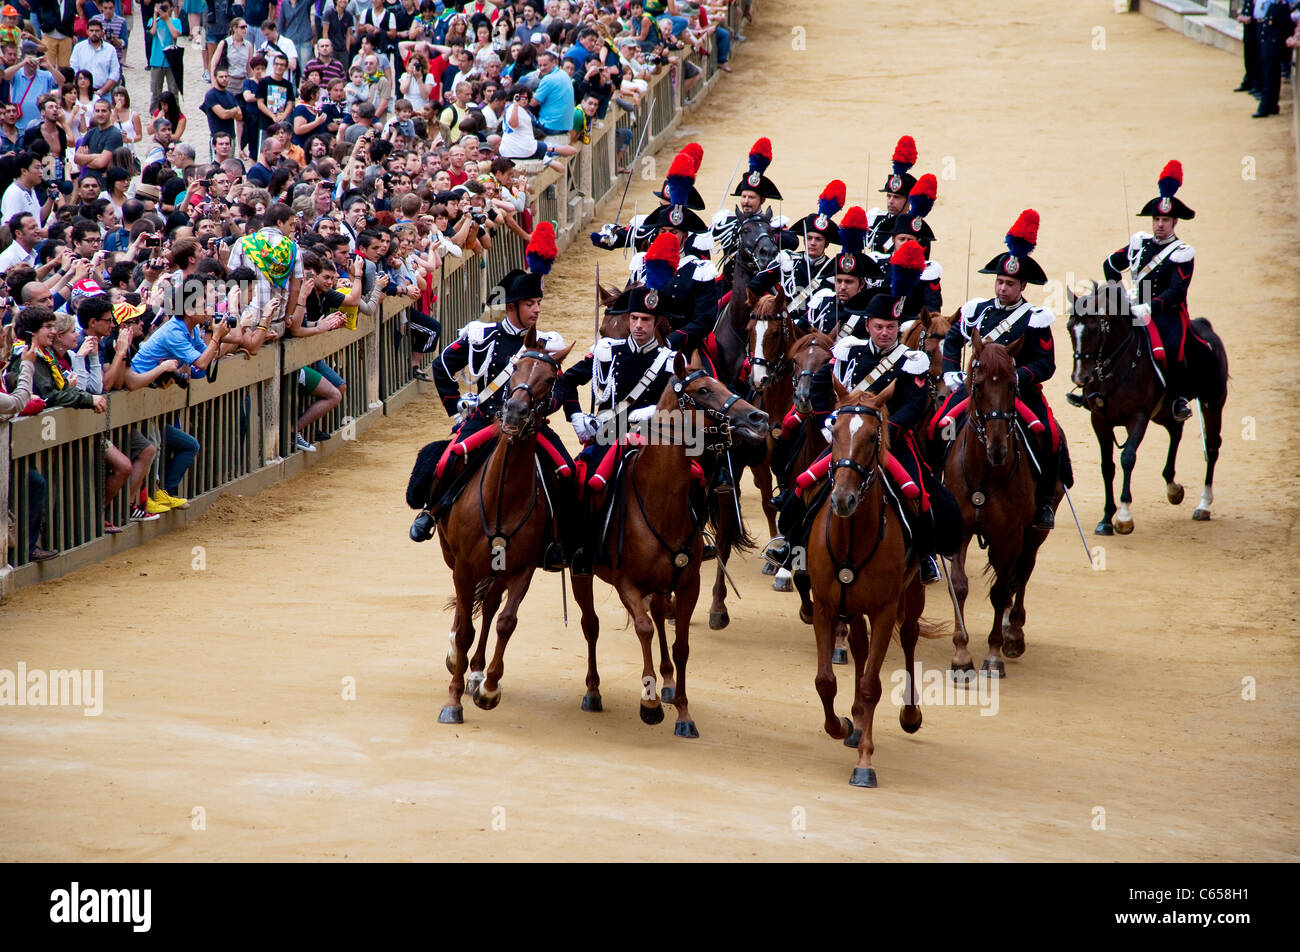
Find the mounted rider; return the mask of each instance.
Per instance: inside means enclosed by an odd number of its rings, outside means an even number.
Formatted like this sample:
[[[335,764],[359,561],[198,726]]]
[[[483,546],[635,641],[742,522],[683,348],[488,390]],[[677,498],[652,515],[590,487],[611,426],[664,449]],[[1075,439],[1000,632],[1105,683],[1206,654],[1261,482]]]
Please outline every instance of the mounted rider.
[[[743,219],[761,212],[766,201],[782,199],[779,188],[764,174],[772,161],[772,146],[768,137],[761,137],[751,148],[748,158],[748,170],[737,185],[731,196],[739,198],[735,211],[719,210],[712,218],[711,233],[715,248],[720,251],[719,266],[723,274],[729,276],[732,262],[740,245],[740,225]],[[784,229],[785,219],[774,218],[772,223],[783,229],[778,235],[781,248],[792,251],[798,247],[798,236]]]
[[[837,230],[842,251],[835,259],[833,287],[824,287],[813,294],[810,300],[807,315],[801,325],[832,335],[854,313],[863,313],[871,297],[882,290],[885,278],[885,271],[864,249],[867,232],[867,216],[859,206],[853,206],[847,210]]]
[[[1189,400],[1196,388],[1188,369],[1185,350],[1190,321],[1186,298],[1194,267],[1194,250],[1175,235],[1177,220],[1191,220],[1195,213],[1174,195],[1182,184],[1183,172],[1180,161],[1172,160],[1164,167],[1158,182],[1159,196],[1147,202],[1137,216],[1152,218],[1152,233],[1137,231],[1127,245],[1112,253],[1103,263],[1104,276],[1109,281],[1119,281],[1124,270],[1130,271],[1132,283],[1129,313],[1146,327],[1151,340],[1152,354],[1164,371],[1166,389],[1172,400],[1170,410],[1175,420],[1184,421],[1192,415]],[[1073,405],[1084,406],[1085,400],[1072,392],[1067,398]]]
[[[867,248],[873,252],[887,254],[893,251],[893,236],[896,217],[907,211],[910,193],[918,181],[908,172],[916,164],[918,152],[912,136],[904,135],[898,141],[892,156],[892,171],[879,191],[886,195],[886,209],[872,208],[867,214],[869,233],[867,239]]]
[[[545,221],[537,226],[524,254],[528,270],[512,269],[489,295],[489,308],[493,300],[504,301],[504,315],[499,321],[479,320],[469,322],[433,365],[433,378],[444,408],[454,422],[450,440],[433,443],[422,449],[408,494],[408,504],[425,506],[411,526],[410,537],[418,543],[432,537],[439,512],[455,500],[445,497],[468,471],[460,464],[496,435],[496,419],[508,394],[508,383],[529,330],[535,331],[539,349],[550,355],[565,350],[564,338],[554,331],[536,331],[543,295],[543,276],[548,273],[557,253],[553,227]],[[567,521],[562,515],[573,505],[571,480],[574,464],[561,440],[544,422],[537,430],[538,457],[544,473],[553,474],[561,498],[555,500],[560,527]],[[564,555],[548,548],[545,569],[558,569]],[[418,474],[428,481],[429,488],[420,492],[424,499],[412,498]],[[460,379],[471,385],[473,391],[461,395]]]
[[[634,215],[626,227],[616,222],[604,225],[596,232],[590,233],[590,240],[595,247],[611,250],[622,248],[632,248],[643,255],[656,234],[654,225],[646,223],[651,214]],[[693,184],[703,158],[703,148],[696,143],[690,143],[678,154],[688,156],[693,166],[692,181],[685,206],[696,211],[703,211],[707,206]],[[693,252],[700,257],[707,258],[712,248],[712,239],[705,228],[701,234],[694,236],[691,247]],[[660,190],[652,193],[664,205],[670,204],[666,183]],[[630,264],[628,269],[636,274],[641,259],[637,255]],[[632,284],[640,279],[635,277],[628,281]]]
[[[790,230],[803,239],[804,252],[795,254],[782,250],[770,266],[752,278],[749,289],[759,296],[771,293],[780,282],[787,299],[786,311],[795,322],[805,326],[811,298],[819,290],[833,286],[837,256],[826,254],[829,244],[839,244],[839,229],[832,217],[843,207],[847,186],[841,180],[833,180],[823,190],[818,200],[818,210],[795,223]]]
[[[1027,429],[1041,433],[1035,453],[1040,469],[1037,479],[1035,529],[1053,529],[1057,478],[1065,472],[1068,486],[1068,463],[1062,468],[1066,447],[1041,387],[1055,372],[1055,354],[1050,327],[1055,318],[1050,309],[1029,304],[1022,295],[1027,284],[1043,285],[1048,281],[1042,268],[1030,255],[1036,246],[1039,214],[1031,209],[1022,212],[1004,239],[1009,250],[994,257],[979,273],[995,275],[994,298],[968,300],[943,341],[943,380],[951,392],[929,427],[937,445],[945,454],[955,436],[956,426],[938,425],[957,421],[968,400],[961,355],[977,327],[982,340],[1009,347],[1023,340],[1015,356],[1018,406]]]
[[[881,457],[898,493],[919,501],[919,519],[914,521],[915,541],[921,555],[921,582],[928,584],[941,579],[934,556],[936,535],[934,529],[932,499],[946,492],[924,462],[916,442],[915,431],[925,422],[929,359],[924,353],[907,348],[899,339],[900,321],[910,316],[906,305],[927,263],[919,244],[907,242],[893,253],[889,265],[889,290],[873,296],[868,303],[863,326],[866,337],[842,337],[834,344],[830,364],[812,379],[812,406],[819,415],[832,412],[835,404],[832,376],[850,391],[863,390],[878,394],[893,386],[887,408],[889,451]],[[769,546],[768,557],[785,566],[793,543],[803,539],[807,512],[806,501],[829,470],[831,461],[829,447],[797,480],[798,487],[781,501],[778,528],[781,533]],[[950,513],[956,506],[941,507]]]

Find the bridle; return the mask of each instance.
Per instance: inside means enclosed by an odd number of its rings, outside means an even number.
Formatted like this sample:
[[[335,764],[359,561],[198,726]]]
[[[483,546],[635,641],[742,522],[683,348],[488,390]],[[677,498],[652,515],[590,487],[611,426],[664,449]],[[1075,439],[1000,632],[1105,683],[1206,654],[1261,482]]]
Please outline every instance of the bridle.
[[[690,393],[688,389],[693,382],[702,378],[718,381],[705,370],[701,369],[689,373],[683,380],[672,379],[671,384],[678,401],[679,408],[683,411],[698,411],[714,421],[714,425],[704,425],[705,449],[712,451],[719,451],[729,448],[733,445],[733,434],[734,427],[729,415],[730,408],[741,399],[739,395],[733,393],[718,410],[702,404]]]
[[[970,419],[972,428],[987,454],[989,450],[987,439],[986,425],[990,422],[1003,421],[1007,423],[1009,431],[1014,434],[1014,425],[1017,419],[1017,413],[1014,407],[1014,401],[1018,399],[1018,380],[1013,371],[1012,378],[1013,408],[1009,410],[983,410],[979,407],[976,395],[977,387],[974,374],[971,375],[970,396]],[[972,372],[982,365],[976,358],[971,365]]]
[[[768,267],[775,258],[779,249],[776,241],[773,237],[769,219],[763,217],[762,213],[757,212],[743,220],[739,229],[741,263],[749,274],[756,274]],[[753,221],[761,231],[747,242],[746,227]],[[761,254],[766,260],[760,260]]]
[[[866,465],[859,463],[850,457],[846,457],[833,460],[830,470],[830,476],[833,483],[835,472],[841,469],[847,469],[859,475],[861,481],[855,495],[859,501],[870,487],[878,474],[881,448],[881,427],[883,422],[880,412],[874,408],[861,405],[847,405],[836,409],[830,413],[826,426],[833,426],[841,413],[870,416],[876,419],[878,425],[873,442],[872,453]]]
[[[1111,324],[1110,315],[1099,315],[1099,327],[1096,352],[1073,351],[1073,360],[1079,363],[1091,361],[1092,367],[1087,379],[1096,385],[1092,395],[1105,397],[1108,391],[1106,384],[1110,379],[1117,381],[1122,373],[1130,372],[1136,368],[1142,356],[1142,345],[1138,339],[1133,358],[1127,367],[1122,370],[1114,364],[1128,349],[1129,343],[1137,337],[1131,322],[1128,323],[1128,332],[1108,354],[1101,355],[1105,348]],[[1080,322],[1087,326],[1083,318],[1075,317]]]
[[[829,529],[835,514],[831,511],[823,521],[825,550],[837,564],[836,577],[840,584],[839,615],[842,619],[847,618],[846,603],[848,589],[856,580],[864,567],[872,560],[882,544],[885,534],[887,505],[881,504],[879,522],[874,543],[864,557],[855,562],[851,560],[857,548],[853,539],[855,519],[848,516],[848,542],[846,554],[843,558],[835,558]],[[866,465],[848,457],[833,460],[830,471],[830,482],[833,488],[835,473],[842,468],[858,474],[861,480],[854,495],[859,503],[868,490],[875,484],[878,473],[882,439],[881,434],[884,423],[881,413],[877,409],[867,406],[851,404],[833,410],[827,422],[832,426],[841,413],[870,416],[876,419],[878,424],[873,442],[871,457]]]
[[[767,358],[762,350],[763,341],[758,339],[755,329],[755,345],[760,352],[750,351],[747,356],[750,367],[761,367],[766,369],[769,375],[769,382],[764,385],[764,389],[792,368],[792,363],[785,353],[789,332],[789,319],[787,314],[782,313],[779,319],[780,325],[780,334],[778,350],[778,356],[773,359]],[[758,319],[751,317],[752,322]]]
[[[809,378],[809,385],[811,385],[811,380],[822,368],[820,365],[817,370],[804,369],[798,370],[794,373],[794,379],[795,391],[797,392],[801,383],[804,378]],[[826,351],[826,361],[830,361],[831,351],[825,347],[823,343],[810,336],[808,339],[808,350],[819,349]],[[792,370],[795,370],[795,362],[792,358],[791,363]]]
[[[542,411],[549,407],[561,370],[560,363],[546,353],[539,351],[526,351],[516,356],[516,362],[527,358],[536,360],[549,366],[556,372],[550,382],[547,392],[543,398],[536,397],[528,384],[522,382],[512,386],[505,396],[496,415],[504,428],[504,416],[507,403],[514,398],[515,392],[522,390],[527,394],[528,404],[528,412],[515,434],[508,435],[508,440],[512,442],[527,438],[535,433],[542,419],[545,415]]]

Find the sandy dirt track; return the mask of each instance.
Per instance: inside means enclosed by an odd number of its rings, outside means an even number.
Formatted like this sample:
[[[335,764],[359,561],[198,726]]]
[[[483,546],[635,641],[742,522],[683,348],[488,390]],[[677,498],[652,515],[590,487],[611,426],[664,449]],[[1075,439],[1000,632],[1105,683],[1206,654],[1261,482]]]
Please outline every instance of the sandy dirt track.
[[[764,4],[732,77],[679,132],[705,146],[699,191],[715,203],[734,164],[758,134],[771,136],[786,215],[805,215],[829,177],[846,179],[851,203],[875,204],[890,149],[903,132],[917,138],[920,172],[949,168],[933,216],[949,311],[964,299],[967,229],[973,230],[972,272],[1001,248],[1001,236],[1024,206],[1042,213],[1038,258],[1054,279],[1100,277],[1100,261],[1140,223],[1124,219],[1123,172],[1131,213],[1152,195],[1163,162],[1180,157],[1195,218],[1179,231],[1198,251],[1191,312],[1214,320],[1234,363],[1213,522],[1190,520],[1202,473],[1195,429],[1188,432],[1179,470],[1189,501],[1169,507],[1159,474],[1164,432],[1149,434],[1135,479],[1135,535],[1105,541],[1107,570],[1092,572],[1064,509],[1028,591],[1027,654],[1009,663],[996,717],[971,706],[926,705],[922,731],[904,736],[887,693],[902,652],[891,646],[876,731],[878,790],[848,787],[854,754],[822,734],[810,629],[798,622],[796,597],[771,592],[754,556],[736,565],[745,598],[730,600],[731,627],[711,633],[699,606],[690,669],[696,742],[638,720],[639,648],[610,589],[600,585],[603,715],[581,713],[585,650],[575,612],[563,628],[557,577],[537,574],[507,655],[501,707],[486,713],[467,703],[463,727],[434,723],[445,696],[448,575],[435,544],[411,545],[401,495],[415,450],[446,431],[446,417],[431,397],[409,406],[344,453],[257,497],[223,499],[198,525],[54,583],[20,592],[0,610],[0,668],[103,668],[106,706],[99,718],[53,707],[0,710],[0,859],[607,859],[1294,860],[1300,852],[1296,828],[1296,500],[1293,314],[1300,280],[1283,262],[1296,237],[1295,167],[1286,123],[1250,121],[1235,58],[1186,40],[1139,15],[1115,16],[1110,3],[919,3],[907,28],[884,26],[873,6],[804,1]],[[588,346],[595,263],[607,281],[623,267],[620,256],[575,245],[549,280],[543,323]],[[1102,510],[1095,448],[1084,414],[1066,407],[1069,342],[1057,319],[1058,372],[1048,393],[1071,438],[1081,519],[1090,533]],[[991,615],[976,578],[967,612],[974,642],[982,646]],[[947,669],[950,641],[921,643],[922,668]],[[1147,73],[1157,63],[1170,105],[1153,110]],[[951,620],[946,594],[930,588],[928,617]],[[655,181],[636,180],[630,198],[646,210]],[[759,533],[757,497],[748,484],[743,501]],[[971,296],[992,293],[988,276],[971,275]],[[806,29],[807,51],[791,50],[793,28]],[[192,571],[193,546],[206,548],[206,570]],[[1243,156],[1254,157],[1258,179],[1242,180]],[[342,700],[342,678],[356,678],[356,700]],[[1254,417],[1258,439],[1242,440],[1243,417]],[[1255,679],[1257,700],[1242,700],[1242,678]],[[206,831],[191,829],[193,807],[205,809]],[[1106,50],[1092,49],[1094,26],[1106,28]],[[852,688],[842,672],[839,701],[846,709]]]

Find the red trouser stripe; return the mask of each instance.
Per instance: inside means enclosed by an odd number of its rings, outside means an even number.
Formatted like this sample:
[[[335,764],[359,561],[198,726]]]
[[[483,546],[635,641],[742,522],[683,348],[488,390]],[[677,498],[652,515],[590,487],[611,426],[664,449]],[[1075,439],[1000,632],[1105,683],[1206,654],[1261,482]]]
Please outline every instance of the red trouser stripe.
[[[544,434],[539,433],[537,437],[538,444],[543,448],[552,461],[558,474],[567,478],[571,473],[571,468],[563,455]]]
[[[963,399],[954,406],[946,410],[941,409],[932,420],[928,428],[928,434],[932,439],[939,427],[949,425],[966,410],[969,403],[969,397]]]

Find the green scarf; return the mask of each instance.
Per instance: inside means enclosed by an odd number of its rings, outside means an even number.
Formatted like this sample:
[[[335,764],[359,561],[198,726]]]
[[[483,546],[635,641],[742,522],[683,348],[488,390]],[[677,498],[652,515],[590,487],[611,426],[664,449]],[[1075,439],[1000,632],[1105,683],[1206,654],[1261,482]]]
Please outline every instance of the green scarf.
[[[279,242],[273,245],[263,230],[242,238],[244,253],[273,285],[281,288],[286,287],[293,270],[297,250],[296,243],[287,237],[281,236]]]

